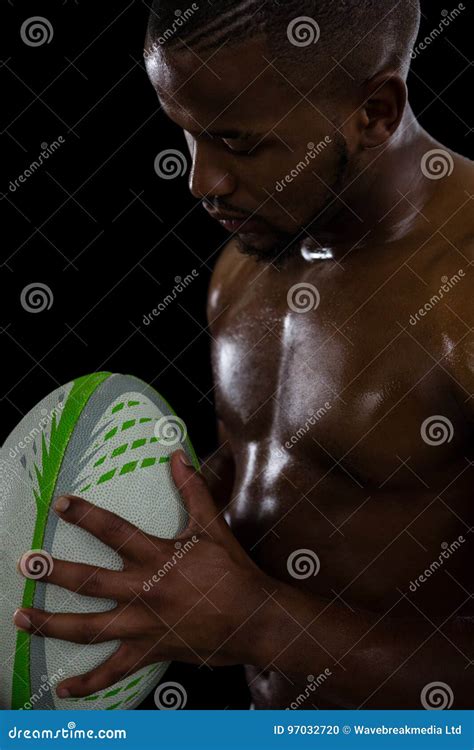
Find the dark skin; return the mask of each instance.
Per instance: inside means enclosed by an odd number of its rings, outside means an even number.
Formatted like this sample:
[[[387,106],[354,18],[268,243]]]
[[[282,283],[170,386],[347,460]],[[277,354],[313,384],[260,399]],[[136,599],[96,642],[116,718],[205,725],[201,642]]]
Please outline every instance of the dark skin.
[[[174,542],[154,538],[76,497],[62,518],[82,526],[124,555],[123,572],[101,571],[57,560],[48,581],[87,594],[118,600],[117,610],[88,616],[29,611],[34,634],[82,642],[121,639],[121,649],[93,673],[66,680],[58,686],[80,697],[108,686],[146,664],[173,659],[209,665],[244,664],[256,708],[286,708],[308,685],[308,675],[332,672],[300,708],[420,708],[420,691],[431,682],[445,682],[454,694],[453,708],[471,708],[474,652],[471,546],[473,468],[474,316],[472,305],[472,164],[436,143],[412,118],[403,78],[380,62],[380,74],[336,101],[304,98],[290,84],[285,92],[278,73],[262,64],[262,47],[250,42],[235,67],[235,51],[223,50],[213,58],[219,77],[192,54],[175,57],[160,50],[148,62],[148,73],[169,116],[183,128],[193,162],[189,185],[194,195],[221,211],[258,216],[259,230],[235,235],[220,254],[211,283],[208,302],[220,444],[199,474],[173,456],[172,473],[190,512],[190,524],[182,539],[195,535],[201,540],[146,597],[140,588],[171,556]],[[333,143],[280,194],[273,187],[304,155],[309,141],[317,143],[328,133]],[[430,180],[419,167],[424,154],[441,147],[453,162],[452,175]],[[315,552],[321,564],[318,574],[296,579],[287,565],[291,555],[301,548]],[[430,446],[420,435],[424,420],[439,414],[452,425],[452,440]],[[302,282],[319,291],[320,303],[303,314],[289,306],[288,291]],[[465,542],[414,593],[408,588],[450,542],[462,535]],[[460,268],[465,276],[414,326],[408,321]],[[265,133],[252,140],[211,135],[234,128]]]
[[[67,697],[60,691],[67,689],[71,696],[84,696],[109,686],[143,666],[165,660],[173,652],[173,659],[217,665],[235,663],[237,653],[250,653],[256,648],[249,623],[262,601],[262,589],[265,578],[237,542],[222,516],[218,514],[203,477],[188,464],[182,450],[172,455],[172,473],[189,513],[189,527],[174,540],[160,539],[147,534],[118,516],[102,509],[77,496],[59,497],[54,507],[63,520],[77,525],[93,534],[118,552],[123,560],[123,571],[115,572],[53,558],[52,571],[44,580],[88,596],[113,598],[118,606],[109,612],[87,615],[50,613],[35,609],[16,610],[15,624],[37,636],[59,638],[85,644],[118,638],[122,645],[104,664],[86,675],[64,681],[58,687],[58,696]],[[147,591],[143,587],[173,556],[177,539],[184,543],[191,539],[195,545],[169,573]],[[246,604],[248,624],[244,627],[234,606],[236,587],[249,593]],[[31,626],[17,617],[20,612],[29,616]],[[207,625],[213,621],[211,638]],[[229,615],[233,610],[235,619],[233,624]]]

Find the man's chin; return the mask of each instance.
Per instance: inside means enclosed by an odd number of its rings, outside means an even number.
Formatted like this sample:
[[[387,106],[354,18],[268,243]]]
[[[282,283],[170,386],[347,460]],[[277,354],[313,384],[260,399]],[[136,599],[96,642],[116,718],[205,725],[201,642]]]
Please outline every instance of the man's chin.
[[[282,266],[287,259],[298,254],[300,246],[300,242],[293,237],[284,235],[269,231],[268,233],[250,233],[240,232],[235,235],[238,250],[243,254],[254,258],[258,261],[264,263],[271,263],[276,266]]]

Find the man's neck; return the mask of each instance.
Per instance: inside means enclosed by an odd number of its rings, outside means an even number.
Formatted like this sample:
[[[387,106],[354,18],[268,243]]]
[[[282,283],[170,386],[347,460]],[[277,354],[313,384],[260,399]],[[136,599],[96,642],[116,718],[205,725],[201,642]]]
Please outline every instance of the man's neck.
[[[379,245],[402,239],[414,230],[423,219],[421,213],[438,186],[437,182],[426,178],[423,174],[421,165],[424,154],[434,146],[435,142],[417,122],[410,107],[406,111],[398,129],[388,144],[367,151],[361,156],[353,173],[348,175],[333,204],[335,208],[333,214],[323,228],[310,228],[310,237],[302,243],[302,252],[316,252],[323,250],[334,257],[347,252],[348,248],[375,244]]]

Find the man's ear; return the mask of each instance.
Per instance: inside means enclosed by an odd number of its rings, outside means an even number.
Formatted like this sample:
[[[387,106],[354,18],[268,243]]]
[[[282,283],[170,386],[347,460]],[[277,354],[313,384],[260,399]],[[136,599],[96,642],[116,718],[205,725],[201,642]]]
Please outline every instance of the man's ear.
[[[374,77],[364,86],[363,95],[363,103],[360,109],[362,116],[360,121],[361,125],[360,144],[364,149],[373,148],[384,144],[396,131],[401,121],[407,102],[407,88],[405,82],[397,73],[381,73]]]

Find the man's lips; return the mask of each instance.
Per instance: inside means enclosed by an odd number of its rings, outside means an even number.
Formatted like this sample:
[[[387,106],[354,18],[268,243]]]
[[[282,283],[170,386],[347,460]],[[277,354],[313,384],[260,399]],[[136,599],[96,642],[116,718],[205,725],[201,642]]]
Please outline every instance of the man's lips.
[[[260,234],[265,233],[265,229],[261,221],[251,219],[246,220],[220,220],[221,225],[228,231],[233,232],[253,233]]]
[[[216,220],[227,230],[231,232],[236,232],[255,233],[260,234],[265,233],[265,226],[262,220],[251,217],[243,217],[232,215],[209,212],[212,218]]]

